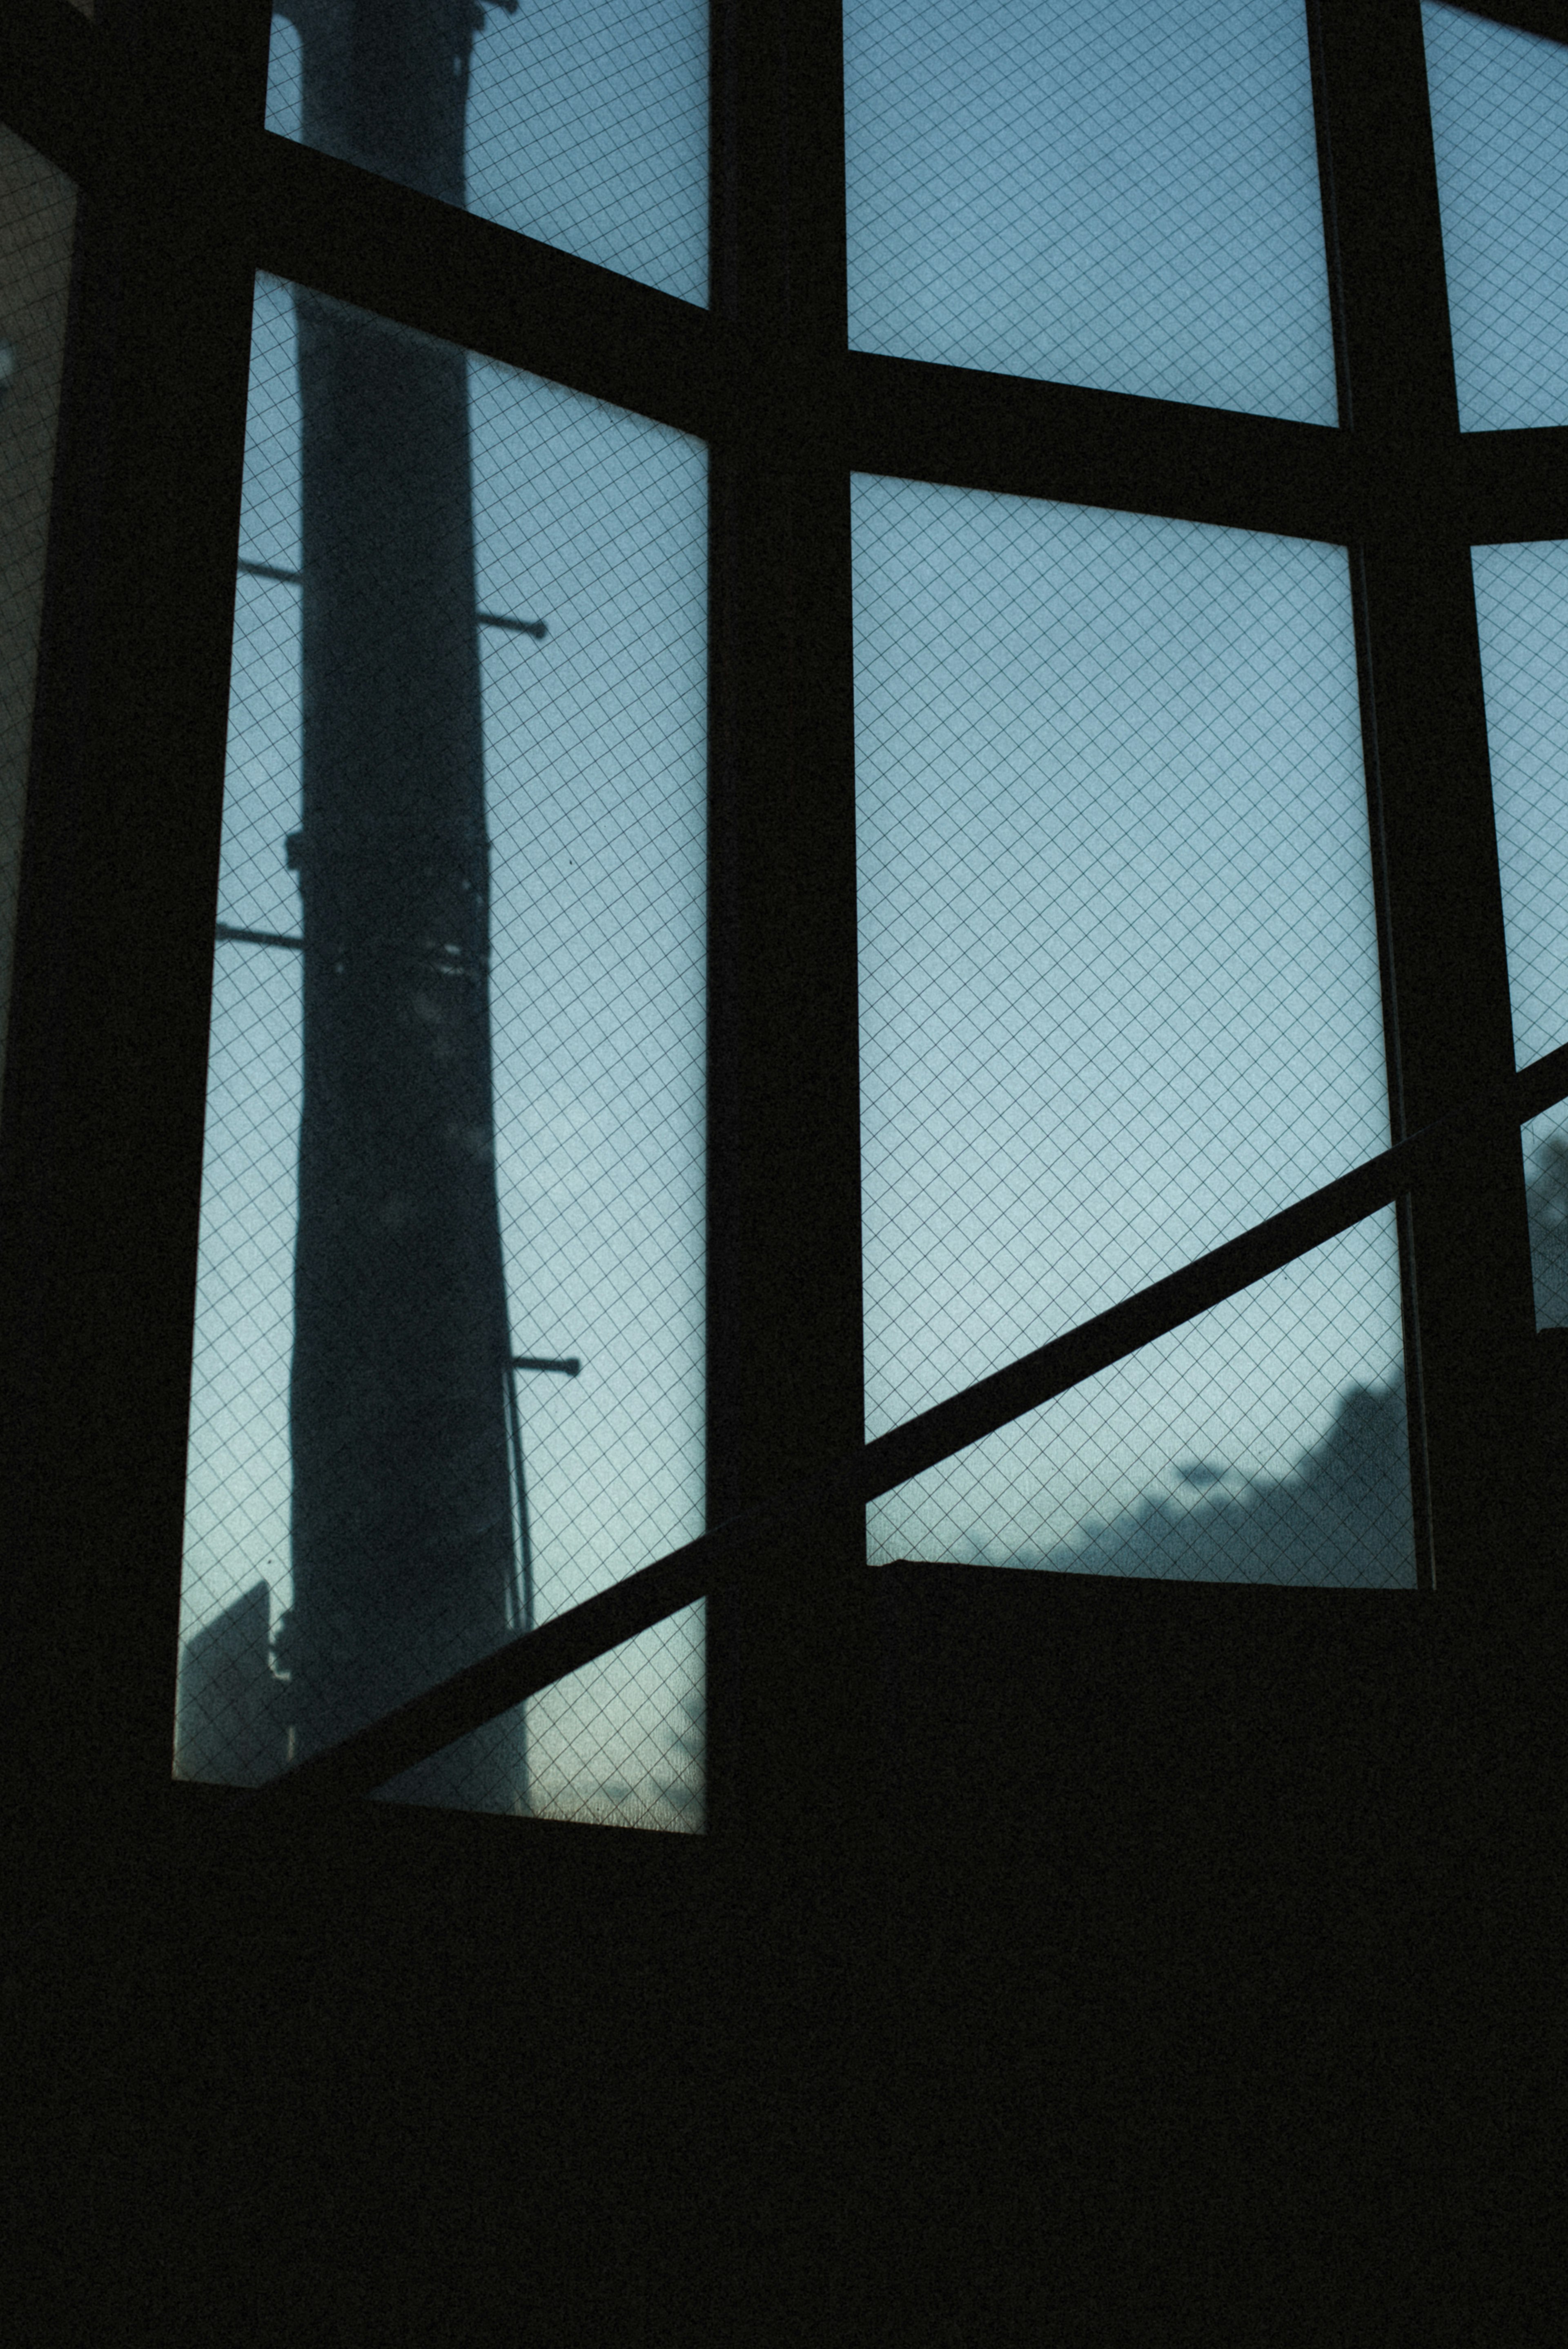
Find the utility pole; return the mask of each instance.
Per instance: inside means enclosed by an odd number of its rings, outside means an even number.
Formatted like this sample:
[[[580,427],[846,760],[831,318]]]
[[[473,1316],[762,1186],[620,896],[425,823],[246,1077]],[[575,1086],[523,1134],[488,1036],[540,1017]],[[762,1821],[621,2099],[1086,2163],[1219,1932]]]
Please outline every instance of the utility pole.
[[[291,1397],[293,1604],[276,1642],[299,1760],[490,1651],[507,1637],[516,1571],[508,1457],[508,1330],[495,1173],[489,989],[490,923],[466,357],[301,291],[295,292],[302,425],[303,822],[287,847],[303,894],[303,1092]],[[305,142],[462,205],[469,52],[483,13],[470,0],[283,0],[301,36]],[[417,1774],[419,1796],[494,1806],[526,1796],[521,1733],[504,1721]]]

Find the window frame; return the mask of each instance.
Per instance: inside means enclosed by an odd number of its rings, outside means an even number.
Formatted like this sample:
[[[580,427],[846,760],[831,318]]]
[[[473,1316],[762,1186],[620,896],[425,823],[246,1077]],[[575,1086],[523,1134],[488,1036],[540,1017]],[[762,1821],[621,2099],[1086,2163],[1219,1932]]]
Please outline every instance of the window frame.
[[[714,0],[710,308],[701,310],[264,130],[268,0],[214,12],[192,0],[127,0],[96,27],[64,0],[12,0],[0,37],[0,117],[82,189],[41,651],[0,1154],[5,1500],[13,1656],[28,1661],[16,1746],[27,1779],[169,1798],[207,1038],[253,281],[263,269],[700,437],[712,462],[709,1278],[710,1523],[806,1475],[862,1442],[850,475],[886,474],[1322,539],[1351,550],[1394,1141],[1513,1071],[1511,1024],[1469,545],[1568,533],[1568,429],[1459,433],[1418,0],[1307,0],[1342,424],[1313,426],[851,351],[847,343],[840,0]],[[1504,1475],[1477,1478],[1473,1461],[1512,1458],[1509,1399],[1534,1329],[1522,1148],[1515,1130],[1482,1133],[1398,1216],[1421,1589],[1502,1598],[1529,1585]],[[830,1845],[867,1774],[873,1603],[860,1509],[835,1502],[779,1574],[707,1601],[709,1837],[751,1856],[800,1829]],[[1472,12],[1568,41],[1568,7],[1538,4]]]

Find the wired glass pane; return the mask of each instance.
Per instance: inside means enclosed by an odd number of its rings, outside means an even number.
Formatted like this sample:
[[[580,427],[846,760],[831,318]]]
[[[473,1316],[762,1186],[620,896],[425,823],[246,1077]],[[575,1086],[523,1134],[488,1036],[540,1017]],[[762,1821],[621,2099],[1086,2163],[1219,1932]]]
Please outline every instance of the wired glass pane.
[[[1462,429],[1493,429],[1568,423],[1568,47],[1427,0],[1422,14],[1457,387]]]
[[[1413,1587],[1415,1571],[1408,1420],[1398,1333],[1396,1226],[1390,1207],[1091,1379],[878,1503],[877,1538],[888,1556],[942,1556],[955,1562],[1175,1579],[1389,1588]]]
[[[294,0],[273,19],[267,127],[696,305],[707,301],[708,10],[696,0],[575,0],[567,7],[518,9],[517,0],[441,0],[390,16],[378,0]]]
[[[257,287],[213,1006],[191,1442],[178,1772],[231,1783],[267,1777],[701,1530],[703,1475],[706,454],[686,435],[273,281]],[[680,1613],[383,1790],[387,1797],[678,1828],[701,1825],[701,1606]]]
[[[1380,993],[1348,572],[1344,549],[1280,537],[865,476],[854,488],[867,1424],[877,1434],[1238,1233],[1388,1144]],[[1376,1217],[1274,1279],[872,1506],[872,1555],[1171,1571],[1337,1582],[1413,1578],[1396,1240],[1392,1216]],[[1127,1534],[1129,1510],[1248,1507],[1284,1479],[1346,1478],[1341,1534],[1255,1539],[1274,1502],[1209,1564],[1156,1569]],[[1351,1471],[1369,1427],[1395,1444],[1394,1486]]]
[[[1305,15],[1300,0],[1205,0],[1176,10],[1155,0],[848,0],[844,15],[851,344],[861,350],[1333,425],[1337,408]]]
[[[1517,1062],[1522,1066],[1568,1041],[1568,789],[1563,779],[1568,740],[1568,542],[1534,543],[1473,547],[1472,554]],[[1568,1104],[1561,1104],[1522,1129],[1539,1325],[1568,1326]]]

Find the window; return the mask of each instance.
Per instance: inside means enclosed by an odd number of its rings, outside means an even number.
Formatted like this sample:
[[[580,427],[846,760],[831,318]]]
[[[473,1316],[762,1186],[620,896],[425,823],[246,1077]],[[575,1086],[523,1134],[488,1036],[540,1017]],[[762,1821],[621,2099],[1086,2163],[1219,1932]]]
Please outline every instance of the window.
[[[338,1658],[360,1691],[292,1781],[463,1805],[432,1764],[524,1703],[564,1754],[609,1703],[616,1653],[702,1613],[707,1674],[666,1679],[666,1785],[706,1784],[716,1835],[831,1817],[862,1764],[871,1598],[863,1497],[877,1478],[872,1557],[966,1555],[1095,1570],[1485,1590],[1539,1570],[1526,1526],[1534,1369],[1531,1206],[1517,1119],[1475,1120],[1319,1230],[1302,1198],[1511,1078],[1522,988],[1551,988],[1552,957],[1519,961],[1540,783],[1517,750],[1525,615],[1553,585],[1498,552],[1568,538],[1545,422],[1551,338],[1509,344],[1506,423],[1475,413],[1489,328],[1474,257],[1497,226],[1484,118],[1522,54],[1557,58],[1544,7],[1480,16],[1400,0],[964,11],[964,109],[924,113],[918,61],[952,19],[881,0],[580,11],[579,38],[459,8],[350,88],[340,38],[366,0],[199,18],[164,0],[79,15],[57,0],[16,0],[5,25],[7,129],[82,191],[42,630],[4,1109],[8,1493],[24,1637],[44,1657],[31,1743],[85,1777],[169,1781],[186,1530],[210,1569],[241,1515],[282,1545],[287,1289],[251,1258],[269,1229],[287,1267],[292,1105],[328,1064],[304,1042],[323,887],[310,800],[325,675],[308,518],[331,399],[298,411],[290,336],[364,347],[332,461],[349,467],[376,386],[426,378],[471,451],[442,627],[486,790],[494,1142],[485,1439],[496,1622],[377,1682],[357,1631]],[[1064,1384],[1007,1382],[1007,1362],[1275,1214],[1301,1214],[1269,1259],[1084,1343]],[[340,757],[407,750],[410,660],[436,656],[359,543],[364,697]],[[187,1620],[185,1700],[266,1673],[277,1610],[242,1540],[215,1613]],[[528,1463],[539,1460],[538,1539],[603,1550],[527,1627]],[[418,481],[381,468],[358,523],[434,564]],[[644,1337],[570,1433],[566,1381],[639,1318]],[[235,1699],[252,1759],[195,1765],[234,1784],[276,1772],[276,1726]],[[557,1816],[634,1816],[632,1751],[599,1744],[608,1806]],[[795,1491],[795,1509],[652,1568],[654,1556]],[[1045,76],[1047,18],[1072,72],[1020,110],[1016,57]],[[409,1433],[359,1483],[367,1511],[408,1475]],[[1193,1120],[1171,1113],[1169,1025],[1179,1004]],[[1073,214],[1075,190],[1116,188],[1117,234]],[[1465,92],[1471,27],[1503,60]],[[552,1302],[535,1275],[551,1248],[574,1271]],[[1011,176],[985,127],[1006,98]],[[1532,999],[1526,1050],[1561,1032]],[[1016,271],[978,265],[1008,235]]]
[[[275,1715],[273,1765],[252,1754],[243,1775],[264,1779],[703,1528],[706,450],[694,438],[275,281],[262,282],[253,340],[206,1126],[186,1526],[182,1654],[242,1630],[261,1593],[281,1671],[245,1630],[254,1702]],[[425,1799],[539,1815],[696,1822],[699,1789],[669,1764],[675,1737],[700,1709],[700,1607],[424,1770]],[[225,1778],[223,1711],[183,1671],[175,1745],[182,1775]]]

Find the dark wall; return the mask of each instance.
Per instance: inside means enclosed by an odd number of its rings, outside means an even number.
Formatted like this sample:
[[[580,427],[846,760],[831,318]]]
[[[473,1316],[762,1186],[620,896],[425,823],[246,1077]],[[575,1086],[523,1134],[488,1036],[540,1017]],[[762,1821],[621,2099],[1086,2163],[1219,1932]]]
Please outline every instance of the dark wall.
[[[269,1849],[233,1845],[221,1794],[179,1786],[157,1815],[56,1821],[32,1865],[5,1977],[26,2121],[6,2141],[39,2340],[610,2343],[1222,2340],[1327,2344],[1546,2339],[1560,2324],[1549,2189],[1563,2115],[1563,1605],[1461,1606],[1433,1595],[1219,1588],[928,1566],[880,1574],[885,1793],[852,1882],[829,1883],[813,1866],[810,1821],[750,1869],[703,1840],[363,1806]]]

